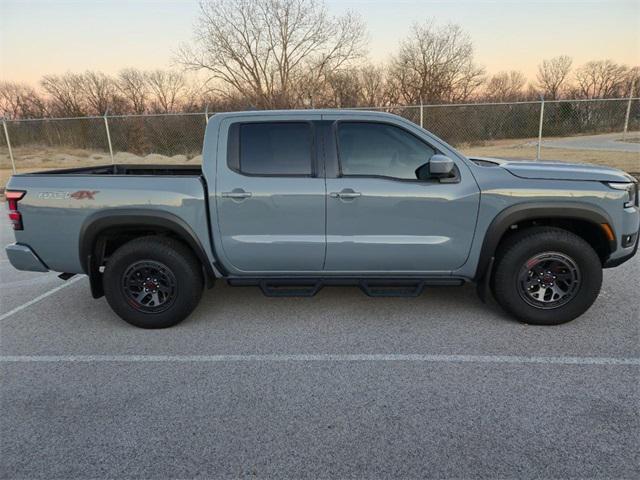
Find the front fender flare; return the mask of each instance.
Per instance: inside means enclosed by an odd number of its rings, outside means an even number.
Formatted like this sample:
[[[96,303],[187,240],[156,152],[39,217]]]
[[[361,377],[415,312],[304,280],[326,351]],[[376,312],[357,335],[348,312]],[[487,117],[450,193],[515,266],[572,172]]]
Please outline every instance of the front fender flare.
[[[488,272],[488,268],[495,255],[499,242],[510,226],[524,221],[540,219],[552,219],[583,220],[599,225],[606,223],[612,227],[612,222],[608,214],[602,209],[594,205],[578,205],[574,203],[563,205],[556,202],[551,203],[539,202],[528,202],[511,206],[503,210],[493,219],[486,232],[481,249],[474,279],[478,282],[482,281]]]

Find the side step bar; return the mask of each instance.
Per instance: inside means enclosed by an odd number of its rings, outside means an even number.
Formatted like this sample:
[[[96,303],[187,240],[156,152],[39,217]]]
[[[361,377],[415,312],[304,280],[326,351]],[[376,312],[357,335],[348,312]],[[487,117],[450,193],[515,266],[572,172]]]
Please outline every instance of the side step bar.
[[[422,294],[425,288],[431,286],[459,286],[465,283],[465,279],[450,277],[428,278],[373,278],[369,279],[357,278],[243,278],[227,278],[227,284],[234,286],[258,286],[266,297],[312,297],[325,286],[357,286],[367,295],[371,297],[416,297]]]
[[[259,287],[265,296],[274,297],[313,297],[322,287],[322,283],[318,280],[312,283],[298,283],[292,284],[283,279],[282,281],[276,280],[264,280],[260,282]]]

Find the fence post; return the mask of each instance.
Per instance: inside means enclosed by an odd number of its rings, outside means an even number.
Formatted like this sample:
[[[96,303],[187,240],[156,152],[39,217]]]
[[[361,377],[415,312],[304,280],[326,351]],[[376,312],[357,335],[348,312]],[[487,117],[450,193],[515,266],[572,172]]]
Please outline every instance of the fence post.
[[[11,161],[12,167],[12,171],[15,175],[16,172],[15,161],[14,159],[11,145],[9,135],[5,118],[2,118],[3,129],[7,144],[9,155]]]
[[[624,126],[622,140],[626,140],[625,139],[628,129],[628,125],[630,114],[631,106],[633,95],[635,83],[635,77],[632,81],[627,105]]]
[[[540,116],[539,124],[538,141],[537,146],[536,161],[540,161],[541,155],[541,145],[543,129],[544,109],[544,97],[541,97]]]
[[[205,107],[205,122],[207,126],[208,124],[209,117],[208,114],[208,103]]]
[[[110,135],[110,131],[108,123],[107,114],[108,111],[105,111],[103,118],[104,120],[105,127],[108,144],[109,150],[110,155],[112,164],[114,164],[115,163],[114,158],[111,139]]]
[[[421,97],[420,102],[420,127],[423,128],[424,128],[424,107],[423,100]]]

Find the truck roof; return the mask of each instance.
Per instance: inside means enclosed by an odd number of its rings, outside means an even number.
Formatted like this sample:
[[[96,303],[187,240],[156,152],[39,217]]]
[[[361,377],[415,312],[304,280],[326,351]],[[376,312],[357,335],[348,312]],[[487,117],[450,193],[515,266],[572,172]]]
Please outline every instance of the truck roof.
[[[400,116],[385,112],[372,110],[354,109],[288,109],[284,110],[258,110],[238,111],[214,113],[217,117],[222,116],[226,117],[243,116],[263,116],[267,115],[272,116],[281,116],[285,117],[317,114],[324,115],[368,116],[375,116],[407,120]]]

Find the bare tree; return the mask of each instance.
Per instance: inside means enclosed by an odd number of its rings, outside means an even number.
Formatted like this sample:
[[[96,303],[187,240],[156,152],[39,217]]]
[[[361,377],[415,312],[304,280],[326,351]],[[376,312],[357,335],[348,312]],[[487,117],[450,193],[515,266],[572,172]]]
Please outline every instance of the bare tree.
[[[207,0],[200,3],[200,17],[196,26],[194,47],[184,46],[178,52],[179,61],[186,67],[193,70],[205,70],[209,75],[210,88],[224,95],[238,94],[253,101],[258,107],[274,107],[293,106],[303,97],[315,94],[307,91],[363,55],[364,26],[360,18],[351,13],[335,18],[329,16],[323,3],[317,0]]]
[[[366,64],[359,69],[359,75],[361,78],[361,103],[365,106],[373,106],[382,105],[388,103],[386,88],[386,72],[384,68],[370,64]]]
[[[116,95],[116,85],[114,79],[101,72],[87,71],[79,77],[79,87],[84,97],[85,104],[87,105],[88,111],[87,113],[95,115],[104,115],[110,107],[113,109],[117,102]]]
[[[505,102],[521,100],[524,96],[523,89],[526,83],[526,78],[520,71],[511,71],[509,72],[500,72],[492,76],[486,84],[485,94],[488,100],[499,102]]]
[[[87,107],[81,86],[83,81],[82,75],[69,72],[61,75],[46,75],[42,77],[40,83],[45,92],[49,95],[52,107],[52,113],[55,115],[69,117],[86,115],[87,111]]]
[[[188,85],[184,75],[178,72],[165,70],[155,70],[145,74],[147,84],[152,95],[150,105],[152,110],[156,113],[166,113],[175,112],[179,106],[181,100],[188,94]]]
[[[35,118],[44,116],[46,113],[46,103],[42,98],[31,86],[22,83],[2,81],[0,84],[0,116],[11,118]]]
[[[120,71],[118,75],[117,86],[120,93],[128,102],[133,113],[138,114],[144,113],[148,107],[147,103],[150,95],[146,76],[144,72],[134,68],[127,68]]]
[[[539,88],[542,90],[545,98],[556,100],[560,98],[566,86],[566,82],[572,66],[572,60],[569,56],[562,55],[548,60],[544,60],[538,67],[537,79]]]
[[[485,82],[485,69],[477,66],[471,62],[468,62],[461,68],[458,76],[452,76],[452,87],[449,101],[454,102],[466,102],[473,98],[476,93]]]
[[[15,82],[2,81],[0,84],[0,116],[8,118],[19,118],[21,115],[23,101],[24,86]]]
[[[361,80],[358,69],[353,69],[337,71],[327,77],[328,97],[322,106],[339,108],[344,107],[351,107],[359,105],[362,95],[363,86]]]
[[[185,77],[185,87],[180,99],[180,107],[182,111],[195,113],[196,112],[203,112],[206,108],[213,113],[212,106],[218,103],[216,98],[215,98],[207,92],[203,85],[197,82],[188,80],[188,77]]]
[[[523,92],[523,100],[530,101],[540,101],[540,90],[535,83],[529,83],[526,88]]]
[[[370,64],[342,69],[314,82],[312,78],[309,82],[301,82],[298,92],[299,104],[312,107],[333,108],[338,108],[364,106],[379,106],[388,104],[386,93],[386,77],[385,70],[381,67]]]
[[[627,96],[640,97],[640,66],[636,66],[629,69],[627,81],[627,86],[625,94]]]
[[[617,64],[609,60],[602,60],[600,61],[591,61],[578,68],[576,72],[576,78],[578,93],[582,98],[606,98],[624,96],[628,91],[629,67]]]
[[[402,102],[415,103],[421,101],[436,103],[467,100],[483,82],[484,69],[473,63],[473,48],[470,38],[458,25],[450,24],[440,28],[430,22],[423,24],[414,24],[410,34],[401,44],[399,54],[392,59],[390,73],[394,88],[399,92]]]

